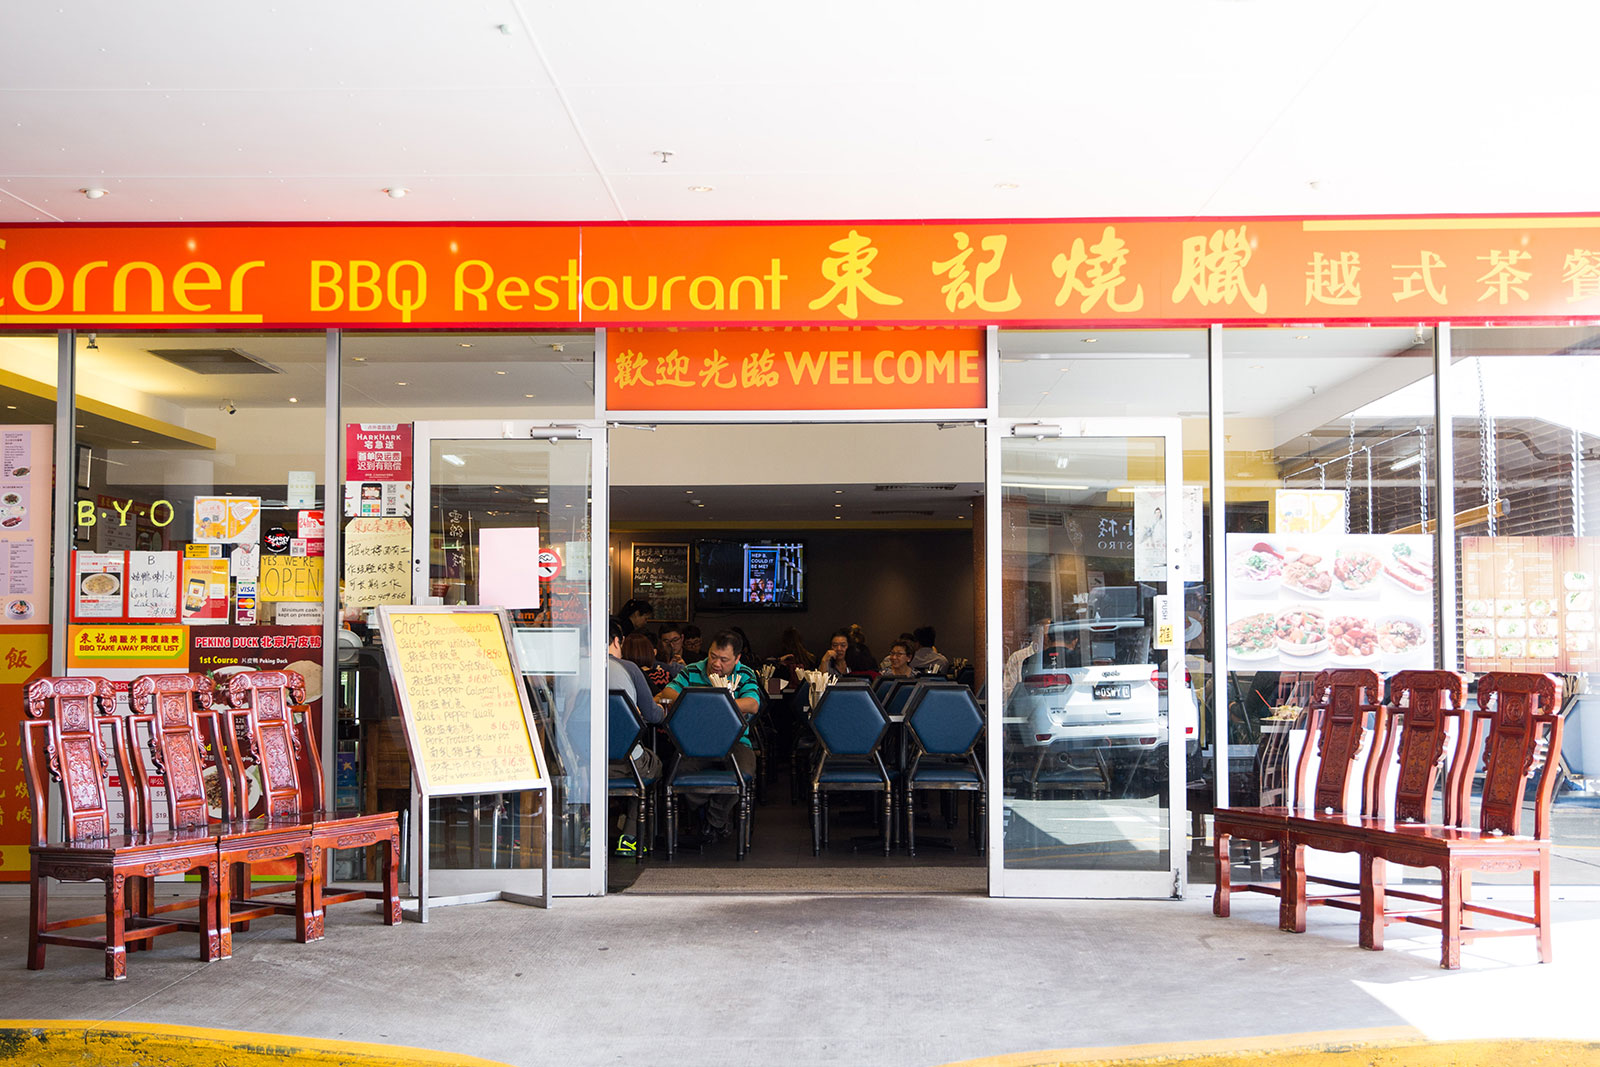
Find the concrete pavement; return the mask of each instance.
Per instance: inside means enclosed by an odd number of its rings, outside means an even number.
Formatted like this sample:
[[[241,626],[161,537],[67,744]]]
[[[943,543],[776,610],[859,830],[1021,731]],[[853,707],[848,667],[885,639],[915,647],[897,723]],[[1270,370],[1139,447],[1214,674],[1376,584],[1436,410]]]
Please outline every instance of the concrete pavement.
[[[221,1028],[423,1047],[524,1065],[634,1063],[704,1067],[757,1063],[919,1067],[1034,1050],[1222,1040],[1354,1030],[1442,1040],[1481,1037],[1600,1038],[1600,1018],[1592,1009],[1592,964],[1600,958],[1600,900],[1559,899],[1554,964],[1538,965],[1530,938],[1481,941],[1468,946],[1461,972],[1439,971],[1437,939],[1393,927],[1383,954],[1356,948],[1354,917],[1315,909],[1306,935],[1280,934],[1269,898],[1235,897],[1233,919],[1214,919],[1204,896],[1178,902],[992,900],[974,896],[630,896],[558,901],[550,912],[499,903],[433,909],[429,924],[384,928],[369,910],[349,905],[331,910],[324,942],[295,945],[288,920],[268,920],[235,937],[232,960],[202,965],[189,937],[168,937],[130,957],[127,982],[105,982],[97,953],[51,947],[44,972],[24,970],[26,887],[0,887],[0,1000],[9,1019],[100,1019]]]

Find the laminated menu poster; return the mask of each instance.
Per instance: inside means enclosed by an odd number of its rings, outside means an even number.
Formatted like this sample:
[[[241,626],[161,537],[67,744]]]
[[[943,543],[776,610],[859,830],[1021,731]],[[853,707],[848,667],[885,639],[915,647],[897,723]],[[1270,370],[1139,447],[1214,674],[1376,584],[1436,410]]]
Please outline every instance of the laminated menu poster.
[[[0,427],[0,624],[23,626],[49,622],[49,593],[48,580],[51,557],[50,505],[53,429],[49,425]]]
[[[1471,672],[1510,671],[1553,673],[1580,673],[1600,670],[1600,653],[1597,649],[1596,573],[1600,566],[1600,539],[1564,537],[1466,537],[1461,540],[1462,586],[1460,638],[1464,669]]]
[[[1367,667],[1384,672],[1406,669],[1432,669],[1434,661],[1432,538],[1427,535],[1289,535],[1227,534],[1227,652],[1230,671],[1277,670],[1312,671],[1334,666]]]
[[[126,617],[126,581],[127,557],[125,552],[96,553],[76,551],[72,553],[73,569],[72,617],[74,621],[107,620],[120,620]]]

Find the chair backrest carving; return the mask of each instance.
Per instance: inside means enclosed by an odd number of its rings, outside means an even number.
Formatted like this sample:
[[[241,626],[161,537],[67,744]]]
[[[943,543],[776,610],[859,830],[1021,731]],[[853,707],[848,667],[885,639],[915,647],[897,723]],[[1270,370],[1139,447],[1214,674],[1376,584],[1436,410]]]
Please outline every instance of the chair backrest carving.
[[[1451,761],[1445,794],[1444,822],[1453,824],[1459,817],[1459,780],[1464,776],[1470,781],[1471,768],[1465,768],[1461,757],[1469,732],[1464,721],[1465,684],[1461,675],[1448,671],[1412,670],[1398,672],[1390,680],[1390,703],[1385,742],[1377,759],[1381,794],[1393,760],[1398,759],[1399,770],[1394,793],[1393,817],[1396,822],[1423,823],[1432,822],[1432,804],[1439,771],[1443,765],[1452,721],[1458,726],[1456,756]]]
[[[233,720],[243,725],[243,749],[236,763],[242,772],[244,754],[253,757],[259,770],[268,817],[293,816],[320,806],[320,797],[308,794],[301,784],[304,779],[314,789],[320,788],[320,772],[309,730],[296,726],[293,707],[304,702],[305,686],[302,676],[293,671],[255,671],[235,673],[228,681],[225,695]],[[234,782],[239,797],[248,797],[247,782]],[[303,760],[310,765],[303,780],[300,766]]]
[[[1382,736],[1381,682],[1377,673],[1369,669],[1336,668],[1319,671],[1313,682],[1312,698],[1307,709],[1307,741],[1296,764],[1294,795],[1298,804],[1303,802],[1310,753],[1314,746],[1320,760],[1311,805],[1318,811],[1344,815],[1350,771],[1363,748],[1367,715],[1373,712],[1375,733]],[[1369,805],[1374,789],[1371,774],[1376,772],[1375,766],[1363,781],[1362,804]]]
[[[212,716],[213,696],[212,682],[202,673],[146,675],[135,678],[130,687],[129,704],[134,713],[130,721],[130,730],[142,725],[149,730],[147,746],[154,765],[164,776],[169,819],[173,829],[205,826],[210,820],[210,805],[207,794],[205,754],[202,747],[200,718]],[[221,765],[223,754],[215,748],[217,732],[212,718],[214,777],[220,792],[218,809],[229,811],[230,777]],[[137,757],[137,733],[130,736]]]
[[[1560,684],[1554,677],[1542,674],[1496,672],[1483,675],[1478,680],[1479,715],[1475,717],[1471,753],[1474,764],[1485,727],[1488,732],[1478,827],[1485,833],[1518,835],[1527,782],[1543,760],[1535,804],[1535,837],[1548,838],[1550,802],[1555,780],[1551,765],[1559,758],[1562,729],[1559,713]]]
[[[28,780],[35,797],[34,807],[41,815],[45,774],[61,783],[64,840],[75,841],[109,835],[111,828],[107,782],[109,768],[103,733],[107,718],[114,715],[115,692],[107,680],[95,677],[45,677],[30,682],[26,690],[26,712],[31,721],[24,724],[24,743],[29,766]],[[119,723],[112,733],[120,773],[126,775],[127,767]],[[43,843],[44,822],[36,813],[34,825],[35,841]]]

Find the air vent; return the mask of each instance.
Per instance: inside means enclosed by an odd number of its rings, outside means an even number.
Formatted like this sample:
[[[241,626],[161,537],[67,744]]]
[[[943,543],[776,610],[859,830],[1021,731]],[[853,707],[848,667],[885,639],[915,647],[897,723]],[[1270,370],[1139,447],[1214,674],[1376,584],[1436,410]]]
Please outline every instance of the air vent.
[[[189,349],[155,349],[147,350],[150,354],[184,369],[203,375],[274,374],[281,373],[279,369],[240,350],[231,348],[193,348]]]
[[[1029,509],[1027,521],[1028,525],[1038,527],[1062,527],[1064,523],[1064,517],[1062,512],[1053,510]]]
[[[936,513],[931,510],[897,509],[875,509],[869,512],[873,516],[922,517],[931,517]]]
[[[904,492],[917,493],[940,492],[952,492],[958,487],[954,484],[929,484],[907,483],[905,484],[880,484],[874,486],[874,492]]]

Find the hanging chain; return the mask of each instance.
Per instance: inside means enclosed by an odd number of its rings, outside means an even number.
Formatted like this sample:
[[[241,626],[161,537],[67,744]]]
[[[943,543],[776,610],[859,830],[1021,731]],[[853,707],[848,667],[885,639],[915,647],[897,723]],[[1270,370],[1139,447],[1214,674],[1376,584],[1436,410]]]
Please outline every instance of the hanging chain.
[[[1350,510],[1353,505],[1353,492],[1352,488],[1354,456],[1356,451],[1355,436],[1356,418],[1352,412],[1349,422],[1348,446],[1346,460],[1344,492],[1345,496],[1344,519],[1344,533],[1348,535],[1350,531]],[[1368,505],[1370,510],[1370,499]]]
[[[1427,444],[1427,429],[1419,427],[1421,438],[1419,446],[1419,453],[1421,457],[1419,464],[1419,510],[1422,524],[1425,528],[1429,520]]]
[[[1571,430],[1572,452],[1572,500],[1574,537],[1584,537],[1584,511],[1582,469],[1582,450],[1581,431],[1576,426]]]
[[[1366,494],[1367,508],[1367,533],[1370,535],[1374,533],[1373,478],[1373,460],[1372,449],[1369,447],[1364,449],[1366,462],[1366,480],[1367,490]]]
[[[1326,465],[1318,463],[1319,489],[1326,490]]]
[[[1492,537],[1497,535],[1497,503],[1499,496],[1497,480],[1497,446],[1494,422],[1488,411],[1483,373],[1483,358],[1477,358],[1476,364],[1479,401],[1479,419],[1481,496],[1488,512],[1487,517],[1488,534]]]

